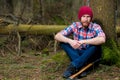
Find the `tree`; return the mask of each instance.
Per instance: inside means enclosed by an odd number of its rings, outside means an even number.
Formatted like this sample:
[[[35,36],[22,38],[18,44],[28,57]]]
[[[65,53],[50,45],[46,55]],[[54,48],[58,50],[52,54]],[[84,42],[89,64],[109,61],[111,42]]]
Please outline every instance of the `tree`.
[[[9,14],[13,12],[12,0],[0,0],[0,15],[3,15],[1,16],[8,14]]]
[[[107,38],[107,39],[111,39],[116,40],[117,36],[116,38],[116,34],[115,30],[116,32],[115,28],[116,30],[115,25],[115,16],[116,4],[116,0],[90,0],[90,5],[92,8],[94,12],[94,19],[95,19],[99,20],[102,24],[102,26],[106,34]]]
[[[116,23],[116,12],[117,8],[116,10],[117,3],[116,5],[116,0],[90,0],[90,6],[92,7],[94,14],[94,19],[100,23],[107,37],[106,39],[106,43],[104,47],[103,45],[103,62],[106,64],[110,64],[108,65],[115,64],[119,64],[120,58],[119,60],[120,54],[119,47],[118,49],[116,42],[117,44],[117,40],[116,27],[115,29]]]
[[[73,19],[72,17],[73,22],[74,21],[79,21],[77,14],[78,16],[78,11],[81,4],[82,6],[81,2],[82,4],[82,0],[74,0],[76,1],[72,1],[72,11],[71,11]]]

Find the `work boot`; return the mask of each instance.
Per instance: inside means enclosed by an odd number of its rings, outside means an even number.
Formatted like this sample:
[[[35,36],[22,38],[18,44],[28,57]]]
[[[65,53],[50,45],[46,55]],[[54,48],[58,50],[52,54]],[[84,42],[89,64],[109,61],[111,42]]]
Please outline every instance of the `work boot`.
[[[63,78],[67,78],[71,76],[72,74],[76,73],[77,70],[71,63],[63,74]]]

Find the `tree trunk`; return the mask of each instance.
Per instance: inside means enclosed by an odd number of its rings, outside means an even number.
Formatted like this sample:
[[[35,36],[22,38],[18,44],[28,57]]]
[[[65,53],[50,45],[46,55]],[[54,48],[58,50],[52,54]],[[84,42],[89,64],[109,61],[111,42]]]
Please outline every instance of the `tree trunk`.
[[[101,22],[103,24],[101,25],[106,34],[107,38],[107,39],[111,39],[116,40],[117,36],[116,38],[115,25],[115,16],[116,4],[116,0],[90,0],[90,5],[92,8],[94,12],[94,19]]]
[[[0,0],[0,14],[1,16],[6,15],[7,15],[13,12],[13,9],[12,0]]]
[[[82,0],[76,0],[72,2],[72,12],[73,16],[72,14],[73,20],[74,21],[79,21],[78,16],[78,12],[80,5],[82,6],[81,2],[82,4]]]
[[[96,19],[100,24],[101,22],[101,25],[104,31],[105,31],[106,37],[107,37],[106,42],[104,46],[102,46],[103,51],[102,60],[103,60],[102,63],[110,65],[114,64],[118,64],[119,62],[119,57],[120,53],[119,52],[119,47],[118,49],[116,42],[117,44],[117,36],[115,28],[116,30],[116,0],[90,0],[90,4],[94,12],[94,19]]]
[[[22,0],[16,1],[18,0],[13,0],[13,7],[14,11],[13,12],[17,18],[18,17],[20,19],[21,19],[27,23],[28,25],[30,21],[35,20],[35,23],[41,22],[39,21],[41,18],[40,10],[42,10],[40,8],[41,4],[40,6],[40,1],[38,0]]]

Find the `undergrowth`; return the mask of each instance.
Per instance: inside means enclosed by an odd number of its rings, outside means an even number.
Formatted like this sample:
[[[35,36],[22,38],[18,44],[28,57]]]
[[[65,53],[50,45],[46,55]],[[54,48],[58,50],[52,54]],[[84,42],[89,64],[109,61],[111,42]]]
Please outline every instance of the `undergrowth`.
[[[105,45],[102,46],[103,54],[103,58],[102,62],[103,64],[112,65],[118,65],[116,66],[120,67],[120,48],[116,43],[115,41],[111,40],[110,40],[106,42]]]

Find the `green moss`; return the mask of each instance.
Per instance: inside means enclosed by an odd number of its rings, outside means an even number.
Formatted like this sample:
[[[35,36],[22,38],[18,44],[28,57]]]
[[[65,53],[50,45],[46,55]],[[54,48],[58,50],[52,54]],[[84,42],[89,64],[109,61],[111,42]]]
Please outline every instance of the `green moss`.
[[[59,52],[61,53],[57,53],[54,55],[52,57],[53,60],[59,63],[64,63],[69,62],[69,58],[68,57],[65,53],[66,52]]]
[[[101,61],[105,64],[111,65],[116,64],[116,65],[120,64],[120,58],[119,60],[120,56],[120,50],[115,41],[111,40],[108,40],[105,45],[104,44],[102,48],[103,50],[103,61]]]
[[[118,57],[117,54],[119,54],[113,51],[115,50],[108,48],[110,47],[104,47],[103,52],[103,59],[105,63],[110,65],[115,64],[116,64],[116,62],[118,61]]]

